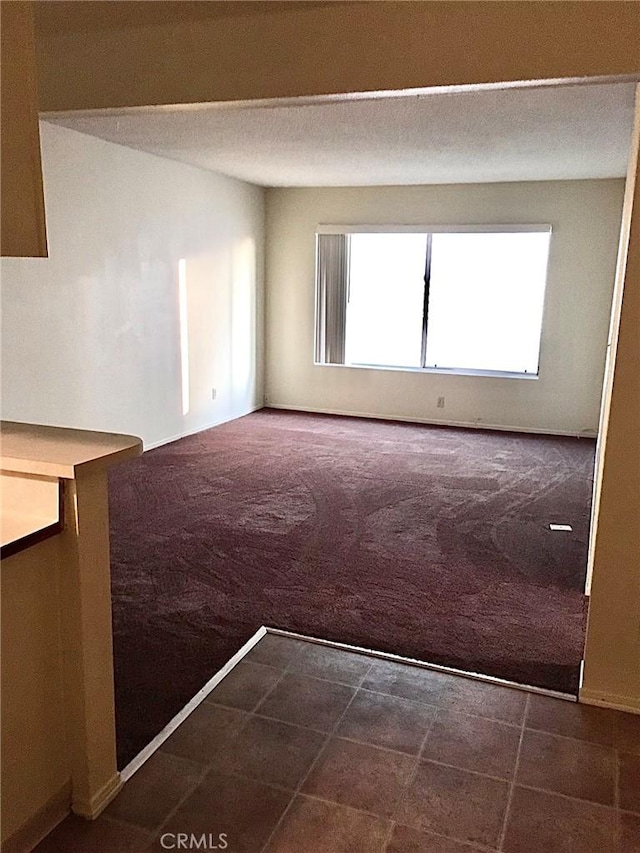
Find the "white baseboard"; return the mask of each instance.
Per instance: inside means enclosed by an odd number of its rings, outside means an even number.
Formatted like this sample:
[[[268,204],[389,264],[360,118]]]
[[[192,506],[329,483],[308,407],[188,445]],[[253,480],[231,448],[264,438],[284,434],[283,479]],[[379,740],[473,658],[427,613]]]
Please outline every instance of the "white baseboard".
[[[76,814],[88,820],[95,820],[117,795],[121,790],[123,783],[120,773],[116,772],[101,789],[88,800],[74,799],[72,794],[71,810]]]
[[[578,432],[569,430],[547,429],[499,424],[494,424],[486,422],[449,421],[449,420],[363,412],[338,410],[330,408],[297,406],[289,404],[280,404],[272,402],[265,402],[264,408],[283,410],[297,411],[314,414],[325,414],[379,420],[384,420],[440,426],[525,433],[595,439],[597,435],[596,430],[586,429]]]
[[[144,450],[145,452],[187,437],[193,435],[203,432],[217,426],[233,421],[264,408],[264,403],[261,402],[241,414],[208,423],[187,431],[153,442],[144,444]]]
[[[608,708],[634,714],[640,714],[640,697],[634,697],[616,694],[607,693],[580,688],[579,693],[579,701],[584,704]]]
[[[268,631],[263,625],[256,632],[198,692],[142,751],[132,759],[120,773],[120,777],[123,783],[132,777],[137,770],[146,762],[189,715],[195,708],[199,706],[220,682]]]

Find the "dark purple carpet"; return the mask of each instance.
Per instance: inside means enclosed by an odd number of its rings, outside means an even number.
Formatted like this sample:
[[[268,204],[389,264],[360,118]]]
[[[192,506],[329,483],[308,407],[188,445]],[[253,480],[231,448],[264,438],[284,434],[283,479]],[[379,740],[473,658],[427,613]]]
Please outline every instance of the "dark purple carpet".
[[[131,759],[262,624],[568,692],[576,690],[583,643],[586,599],[583,595],[594,453],[594,441],[424,426],[265,410],[152,451],[113,470],[110,483],[117,727],[120,767]],[[571,523],[573,533],[550,533],[549,522]]]

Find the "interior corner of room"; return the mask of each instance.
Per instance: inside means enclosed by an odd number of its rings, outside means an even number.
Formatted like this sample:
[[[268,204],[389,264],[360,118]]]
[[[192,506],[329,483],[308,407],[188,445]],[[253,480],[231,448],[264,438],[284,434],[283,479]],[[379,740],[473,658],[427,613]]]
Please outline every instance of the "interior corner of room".
[[[639,556],[638,335],[640,272],[638,149],[640,72],[615,59],[615,41],[597,62],[565,66],[549,47],[549,71],[526,77],[515,59],[490,85],[465,63],[448,80],[418,63],[385,74],[365,61],[361,78],[339,63],[334,88],[299,68],[282,87],[266,52],[250,86],[218,57],[218,84],[202,68],[204,37],[233,40],[238,14],[253,45],[295,25],[325,28],[352,4],[274,4],[273,12],[208,3],[180,13],[176,4],[126,4],[132,18],[112,27],[108,11],[83,2],[73,24],[37,3],[35,22],[3,11],[2,384],[2,697],[3,853],[27,852],[70,811],[95,819],[139,766],[248,651],[265,626],[321,641],[632,713],[640,713]],[[429,337],[437,324],[432,235],[537,232],[548,234],[532,366],[508,369],[429,361]],[[317,236],[321,234],[423,234],[411,313],[412,356],[350,356],[349,274],[323,299]],[[149,76],[127,93],[113,62],[135,77],[137,38],[150,57],[178,31],[193,38],[195,74]],[[398,321],[393,286],[368,266],[359,293],[385,290],[372,340]],[[357,11],[384,18],[386,27],[423,26],[422,10]],[[332,298],[342,319],[337,358],[321,341]],[[112,53],[104,84],[91,78],[92,56]],[[479,337],[493,309],[468,318]],[[364,58],[372,51],[353,34]],[[76,64],[66,79],[66,55]]]

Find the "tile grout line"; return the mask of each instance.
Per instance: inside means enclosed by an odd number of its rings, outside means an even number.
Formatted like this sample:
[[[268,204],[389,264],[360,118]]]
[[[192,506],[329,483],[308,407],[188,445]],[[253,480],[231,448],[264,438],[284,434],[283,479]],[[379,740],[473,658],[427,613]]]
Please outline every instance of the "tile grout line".
[[[357,684],[349,701],[331,729],[326,735],[325,739],[318,753],[303,776],[296,788],[291,793],[290,800],[266,841],[261,849],[261,853],[266,853],[269,845],[282,825],[293,803],[298,795],[301,791],[305,783],[323,755],[329,742],[334,735],[347,712],[351,706],[371,668],[372,663],[362,676]]]
[[[203,765],[195,783],[188,790],[186,794],[182,797],[159,825],[151,831],[151,838],[155,839],[188,798],[204,780],[209,773],[213,768],[217,754],[210,761]],[[231,710],[239,711],[245,713],[246,719],[239,727],[233,736],[238,735],[246,726],[254,712],[230,706],[220,706],[217,707],[227,707]],[[271,692],[281,680],[284,675],[284,670],[282,670],[279,676],[271,687],[263,697],[255,703],[254,709],[258,707],[267,694]],[[210,706],[216,703],[208,702]]]
[[[414,765],[406,783],[402,788],[392,819],[392,825],[396,826],[399,810],[406,797],[407,791],[414,780],[420,767],[421,763],[428,762],[477,775],[486,776],[488,775],[453,765],[449,765],[429,759],[423,759],[424,748],[440,713],[448,709],[437,708],[423,739],[417,753]],[[495,853],[497,848],[484,845],[473,841],[455,837],[434,831],[430,829],[429,833],[440,838],[468,845],[474,850]],[[509,781],[498,777],[489,777],[501,782]]]
[[[284,674],[290,674],[351,688],[357,687],[359,691],[404,701],[432,709],[437,712],[449,712],[479,720],[483,720],[513,729],[521,729],[523,724],[511,722],[497,717],[490,717],[480,714],[456,710],[454,711],[450,708],[429,703],[396,694],[384,693],[364,687],[358,687],[354,684],[327,678],[322,678],[302,672],[283,670],[277,681],[257,703],[252,710],[242,708],[238,706],[208,699],[204,700],[207,704],[234,710],[239,710],[267,719],[278,719],[258,711],[259,705],[277,685]],[[615,747],[608,744],[571,735],[525,725],[526,731],[545,735],[563,740],[568,740],[606,750],[616,751]],[[303,726],[297,723],[285,721],[289,725],[314,731],[321,731],[310,726]],[[369,743],[342,736],[345,739],[361,743]],[[381,749],[389,749],[394,752],[402,752],[383,746],[377,746]],[[478,772],[482,775],[492,775],[470,770],[469,772]]]
[[[101,813],[99,816],[100,821],[117,825],[128,829],[132,829],[144,833],[148,836],[148,842],[152,843],[156,834],[156,830],[127,821],[121,818]],[[65,820],[69,818],[74,813],[70,813]]]
[[[446,762],[420,756],[419,759],[419,763],[426,764],[432,764],[437,766],[455,770],[474,776],[478,776],[495,781],[511,783],[511,779],[504,776],[498,776],[480,771],[475,770],[456,764],[451,764]]]
[[[314,674],[313,672],[308,672],[303,669],[295,670],[296,661],[296,657],[283,667],[279,667],[269,664],[255,662],[248,659],[247,662],[254,665],[271,669],[279,670],[281,675],[292,675],[340,685],[348,687],[359,687],[361,677],[359,676],[355,683],[352,681],[344,681],[337,677],[332,677]],[[371,667],[370,663],[367,670],[367,674]],[[210,695],[215,691],[212,691]]]
[[[160,835],[161,831],[184,803],[202,783],[210,770],[210,765],[203,765],[200,772],[196,778],[193,785],[189,787],[187,791],[167,814],[158,826],[149,831],[152,843]],[[138,825],[128,823],[129,825],[136,826]]]
[[[602,748],[600,749],[616,750],[615,746],[597,741],[591,740],[544,729],[536,728],[525,725],[526,730],[538,734],[546,735],[565,740],[573,741],[590,746]]]
[[[399,808],[404,800],[408,789],[416,775],[420,765],[427,740],[437,718],[440,713],[446,713],[449,709],[394,694],[383,693],[363,687],[363,685],[375,662],[373,660],[368,669],[361,677],[353,696],[332,731],[326,738],[318,754],[302,780],[293,793],[287,806],[276,826],[262,849],[262,853],[264,853],[284,820],[294,800],[304,785],[307,779],[325,751],[329,741],[335,734],[343,717],[359,692],[370,693],[387,696],[434,709],[434,714],[422,740],[413,766],[408,778],[399,795],[396,807],[389,819],[390,824],[383,843],[383,851],[389,842],[395,826]],[[500,845],[503,841],[503,836],[506,831],[506,822],[508,817],[511,800],[515,786],[515,781],[517,770],[517,763],[524,734],[525,726],[530,698],[529,694],[527,694],[521,723],[517,724],[494,718],[484,717],[478,714],[464,714],[468,716],[488,720],[514,728],[520,728],[520,735],[516,760],[512,780],[506,780],[500,777],[488,776],[499,781],[507,781],[509,785],[509,795],[503,828],[499,841]],[[457,769],[476,775],[485,776],[489,774],[449,765],[443,762],[433,761],[432,763]],[[350,738],[344,739],[403,755],[408,755],[395,750],[390,749]],[[311,795],[309,796],[314,799],[335,805],[345,805]],[[299,675],[320,680],[330,680],[300,672]],[[295,663],[295,659],[288,663],[285,672],[289,672]],[[366,814],[374,814],[356,808],[356,811],[362,811]],[[487,847],[486,850],[497,849]],[[449,836],[441,836],[445,839]]]
[[[240,706],[217,701],[209,698],[215,694],[215,687],[204,701],[207,704],[231,710],[244,712],[249,717],[255,714],[257,709],[272,691],[278,686],[285,674],[285,670],[274,667],[268,667],[279,673],[274,682],[266,691],[255,703],[251,708],[244,708]],[[246,721],[241,727],[241,729],[245,727]],[[261,663],[260,666],[268,666]]]
[[[389,819],[389,826],[382,840],[382,843],[380,849],[380,853],[386,853],[389,844],[397,824],[393,817]]]
[[[535,787],[521,784],[518,787],[528,790],[560,798],[572,802],[593,806],[613,811],[614,807],[593,801],[570,796],[553,790]],[[386,818],[378,813],[350,804],[328,799],[317,794],[305,792],[304,796],[330,805],[348,809],[370,816],[390,820],[395,820],[395,818]],[[510,780],[498,777],[491,777],[453,765],[447,765],[437,762],[433,762],[429,759],[423,759],[419,763],[433,763],[465,773],[483,776],[501,782],[506,782],[510,784]],[[479,842],[469,841],[444,835],[429,829],[429,833],[477,847],[487,850],[496,851],[497,848],[483,845]],[[260,785],[289,794],[295,794],[297,790],[291,789],[280,783],[260,781]],[[256,781],[254,778],[236,770],[225,770],[221,775],[230,776],[246,781]],[[115,821],[139,828],[152,833],[156,830],[149,830],[137,824],[133,824],[121,818],[117,818],[105,815],[110,821]],[[364,742],[355,742],[376,749],[375,745]],[[640,814],[631,810],[620,810],[639,816]],[[395,753],[403,757],[413,758],[405,753]],[[320,751],[324,752],[324,745]]]
[[[511,783],[513,779],[511,774],[502,776],[480,770],[476,770],[461,764],[455,764],[429,757],[424,757],[424,748],[425,743],[421,743],[419,760],[423,763],[428,763],[457,770],[476,776],[480,776],[497,781]],[[342,734],[338,734],[339,739],[355,744],[406,758],[415,758],[415,754],[379,744],[371,741],[363,740]],[[283,725],[304,731],[325,735],[327,733],[321,730],[295,723],[265,714],[245,712],[248,717],[252,716],[259,719],[279,723]],[[556,792],[552,789],[539,788],[528,785],[521,785],[521,786],[564,797],[568,799],[577,800],[584,802],[596,802]],[[232,710],[242,710],[231,706],[226,706],[220,705],[216,706]],[[438,712],[446,709],[434,708],[437,718]],[[242,725],[238,732],[242,731],[248,722],[248,721]],[[428,733],[435,722],[435,718],[430,724]],[[516,725],[509,724],[511,728],[518,728]],[[353,809],[358,807],[351,806]],[[349,687],[355,687],[353,684]],[[215,703],[208,703],[212,705]]]
[[[496,848],[487,846],[475,841],[465,840],[437,832],[432,829],[426,829],[425,833],[440,840],[463,845],[465,848],[465,853],[467,853],[466,848],[475,853],[497,853]],[[392,819],[392,830],[398,825],[405,826],[421,834],[423,830],[419,830],[406,824],[400,824]],[[391,833],[389,832],[389,840],[385,843],[389,844]],[[383,848],[383,853],[386,853],[386,848]]]
[[[265,719],[271,719],[297,728],[313,730],[306,726],[302,726],[257,713],[259,707],[278,686],[286,674],[296,674],[302,677],[320,681],[325,681],[347,687],[354,688],[354,693],[332,730],[328,733],[320,732],[326,736],[318,754],[297,788],[292,792],[290,801],[274,830],[267,841],[268,844],[282,822],[293,800],[300,791],[315,766],[325,751],[329,741],[335,734],[349,708],[359,692],[376,694],[388,696],[431,708],[435,712],[419,748],[412,770],[398,798],[398,804],[395,811],[399,808],[408,787],[413,779],[422,760],[427,739],[440,713],[445,713],[448,709],[393,694],[379,694],[362,686],[369,675],[375,661],[371,661],[366,671],[360,676],[358,684],[349,684],[332,679],[320,677],[303,672],[296,673],[295,668],[297,656],[287,662],[284,668],[275,667],[270,664],[260,664],[279,671],[278,677],[261,698],[253,705],[251,710],[221,705],[221,707],[228,707],[234,710],[244,711],[248,719],[240,726],[236,735],[244,729],[252,716]],[[215,755],[212,761],[202,767],[202,771],[187,792],[165,819],[158,828],[150,830],[145,827],[139,827],[126,821],[119,821],[134,827],[142,829],[153,836],[157,834],[175,812],[179,808],[212,768],[216,760]],[[411,754],[348,737],[345,740],[404,756]],[[528,729],[526,722],[530,697],[528,696],[525,705],[523,720],[520,724],[521,732],[518,748],[517,761],[519,761],[521,746],[525,730]],[[510,792],[503,830],[503,836],[506,829],[511,801],[515,787],[517,768],[517,762],[510,786]],[[341,805],[379,818],[383,816],[371,812],[342,804],[313,795],[308,795],[313,799],[330,804]],[[487,776],[488,774],[466,768],[459,767],[442,762],[426,759],[433,763],[458,769],[477,775]],[[384,843],[388,844],[396,823],[395,816],[391,816],[389,829],[386,834]],[[497,722],[513,728],[517,728],[516,724],[507,722],[503,720],[495,720]],[[492,719],[476,714],[464,714],[479,719]],[[560,737],[568,737],[572,740],[583,742],[581,738],[572,738],[568,736],[556,735]],[[288,793],[292,790],[279,786],[274,786]],[[581,799],[559,794],[568,799]],[[618,770],[618,759],[616,750],[616,770]],[[490,777],[502,781],[506,781],[501,777]],[[554,732],[546,732],[538,730],[546,734],[554,735]],[[618,807],[616,801],[616,819],[618,815]],[[243,778],[241,774],[231,773]],[[501,844],[505,840],[501,836]],[[553,794],[559,792],[547,791]],[[539,731],[534,728],[530,731]],[[616,798],[618,793],[616,785]],[[617,818],[616,827],[619,822]]]
[[[502,827],[497,843],[496,847],[498,851],[503,851],[509,821],[511,814],[512,804],[515,792],[523,741],[526,729],[526,722],[529,710],[530,700],[530,695],[527,695],[523,715],[517,753],[513,770],[512,780],[510,784]]]
[[[247,711],[248,717],[257,716],[257,711],[260,706],[282,681],[286,673],[286,669],[281,671],[279,676],[267,690],[256,702],[251,709]]]
[[[406,782],[400,789],[396,806],[389,817],[312,794],[304,795],[320,802],[353,810],[380,819],[389,821],[389,826],[382,839],[382,850],[386,849],[392,837],[400,809],[423,761],[510,783],[501,833],[495,848],[473,845],[479,850],[503,851],[512,808],[525,731],[537,732],[551,736],[606,748],[606,745],[571,736],[529,727],[527,723],[532,694],[527,694],[521,723],[517,724],[475,713],[457,712],[465,716],[494,722],[521,731],[511,780],[440,761],[424,758],[424,751],[429,737],[438,718],[452,709],[411,698],[364,687],[377,659],[370,659],[366,671],[353,684],[296,670],[300,655],[299,651],[292,659],[277,666],[256,661],[256,665],[275,670],[278,674],[274,682],[249,710],[208,701],[208,704],[242,712],[247,716],[231,737],[238,737],[252,718],[272,720],[289,726],[325,735],[321,747],[295,790],[277,785],[262,783],[287,793],[291,798],[262,849],[264,853],[284,821],[293,803],[322,757],[352,704],[360,693],[384,696],[434,710],[433,716],[422,739]],[[316,729],[261,714],[258,710],[287,674],[350,688],[354,692],[330,732],[320,732]],[[214,767],[218,756],[217,752],[210,761],[200,767],[191,786],[158,826],[152,829],[115,817],[106,819],[146,832],[151,839],[156,838],[169,821]],[[619,849],[621,832],[620,783],[620,751],[615,747],[614,800],[614,826],[616,849]],[[567,795],[560,792],[528,785],[522,787],[575,801],[607,808],[606,804]],[[344,740],[410,758],[412,754],[345,736]],[[227,775],[249,778],[232,771]],[[204,702],[214,695],[213,689]],[[441,835],[445,839],[451,836]]]
[[[453,707],[438,705],[418,699],[405,696],[400,694],[387,692],[367,687],[360,688],[365,692],[389,697],[415,703],[419,705],[426,706],[441,711],[446,711],[454,713],[458,713],[470,717],[475,717],[519,729],[522,724],[511,722],[503,718],[457,710]],[[500,688],[501,685],[494,685]],[[504,688],[508,691],[511,688]],[[525,697],[528,699],[529,694]],[[550,731],[549,734],[554,734]]]
[[[391,823],[391,830],[398,823],[392,818],[381,816],[378,812],[371,811],[349,804],[327,799],[319,795],[305,792],[304,797],[324,804],[332,807],[336,807],[380,820],[385,820]],[[439,838],[466,844],[474,850],[482,851],[482,853],[497,853],[496,847],[489,847],[478,842],[470,841],[466,841],[439,833],[430,829],[426,832]],[[270,783],[260,782],[266,787],[295,796],[291,789],[275,783]],[[233,771],[225,774],[244,781],[254,781],[252,777]],[[408,827],[414,829],[416,827]]]
[[[196,782],[165,817],[163,821],[157,827],[151,831],[152,839],[157,837],[162,830],[185,802],[203,782],[212,769],[217,757],[217,752],[209,762],[201,766],[201,771],[197,778]],[[235,708],[227,706],[216,706],[223,707],[243,713],[246,717],[232,736],[233,737],[237,736],[246,726],[252,714],[244,709]],[[279,682],[283,674],[282,672],[280,676],[276,681],[273,687]],[[167,752],[168,756],[174,754]],[[214,705],[214,703],[208,703],[207,704]]]
[[[511,776],[501,776],[467,767],[458,764],[454,764],[436,759],[423,757],[424,742],[420,742],[420,762],[433,764],[498,781],[511,782]],[[416,753],[407,752],[370,741],[363,740],[339,733],[338,738],[353,744],[367,747],[401,757],[415,759]],[[254,712],[245,712],[247,717],[254,717],[261,720],[279,723],[286,726],[308,732],[325,735],[326,732],[309,726],[305,726],[265,714]],[[436,713],[434,719],[429,725],[429,734],[438,712],[444,709],[433,708]],[[229,710],[242,710],[233,706],[215,705]],[[239,733],[245,728],[249,721],[248,718],[237,732]],[[349,685],[352,689],[356,685]],[[514,724],[510,728],[517,728]]]
[[[523,684],[498,677],[476,672],[472,672],[402,656],[391,653],[318,638],[283,629],[265,626],[267,634],[288,638],[299,642],[331,648],[370,658],[374,661],[380,661],[399,664],[415,669],[419,669],[486,684],[524,692],[530,695],[540,695],[575,704],[578,700],[576,695],[533,685]]]
[[[557,790],[547,788],[543,788],[533,785],[520,783],[518,787],[531,791],[548,795],[572,802],[590,806],[600,809],[606,809],[615,813],[615,803],[604,803],[597,800],[574,796],[566,794]]]
[[[184,803],[188,798],[204,780],[213,767],[216,760],[217,756],[213,756],[211,761],[201,766],[198,774],[193,784],[165,817],[163,821],[156,827],[150,830],[146,830],[150,835],[151,840],[156,838],[161,831]],[[268,719],[273,718],[263,717],[255,712],[260,706],[283,679],[285,675],[289,673],[290,668],[295,661],[295,656],[292,661],[287,662],[283,668],[271,667],[276,670],[280,669],[280,674],[273,684],[259,700],[255,704],[252,710],[243,709],[232,706],[217,705],[222,707],[241,712],[246,715],[246,719],[234,734],[234,737],[240,733],[248,724],[252,716]],[[282,816],[280,820],[282,820],[295,796],[298,789],[291,795],[291,800]],[[354,691],[354,695],[343,713],[343,716],[353,700],[359,688],[359,684]],[[371,664],[360,679],[360,684],[363,682],[371,667]],[[327,737],[317,756],[317,759],[323,751],[328,739]],[[137,824],[121,821],[129,826],[138,828]],[[303,784],[311,769],[310,767],[301,784]],[[208,702],[209,705],[216,705],[216,703]],[[338,725],[342,718],[342,715],[336,726]],[[260,664],[266,666],[270,666],[267,664]],[[333,730],[329,736],[333,735]],[[239,774],[229,774],[233,776]],[[211,695],[215,692],[211,691]],[[167,752],[168,755],[173,754]],[[282,790],[290,790],[282,788]],[[304,729],[305,727],[298,727]]]
[[[145,747],[122,768],[117,769],[123,783],[128,782],[135,774],[163,745],[180,725],[202,704],[207,701],[209,695],[224,679],[249,653],[266,634],[266,629],[263,625],[247,641],[194,695]]]
[[[404,802],[409,788],[415,779],[419,768],[422,754],[427,741],[440,711],[437,707],[421,741],[415,756],[414,762],[405,784],[402,788],[398,796],[397,802],[392,815],[392,820],[395,824],[399,815],[400,809]]]

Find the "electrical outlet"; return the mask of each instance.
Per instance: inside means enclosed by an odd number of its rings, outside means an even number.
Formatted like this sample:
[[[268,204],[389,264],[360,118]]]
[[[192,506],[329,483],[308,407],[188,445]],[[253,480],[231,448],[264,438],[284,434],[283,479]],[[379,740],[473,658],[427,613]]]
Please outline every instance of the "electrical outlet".
[[[211,391],[211,399],[214,400],[216,399],[216,393],[217,395],[216,388],[212,388]]]
[[[444,408],[445,404],[445,397],[442,396],[437,398],[437,407],[440,408]]]

